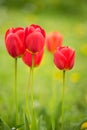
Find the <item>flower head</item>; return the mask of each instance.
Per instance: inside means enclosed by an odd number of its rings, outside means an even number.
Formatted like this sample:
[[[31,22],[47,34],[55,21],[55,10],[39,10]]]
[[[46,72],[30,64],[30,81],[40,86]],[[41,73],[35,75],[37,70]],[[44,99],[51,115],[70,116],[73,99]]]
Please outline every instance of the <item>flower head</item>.
[[[73,68],[74,64],[75,55],[75,51],[69,47],[68,47],[64,46],[66,47],[58,47],[54,54],[54,63],[58,69],[59,68],[61,70],[69,70]]]
[[[87,129],[87,122],[83,122],[81,125],[81,130],[83,130]]]
[[[24,28],[19,27],[17,28],[9,28],[6,33],[5,36],[5,42],[6,48],[9,54],[14,58],[19,57],[25,52],[24,37]]]
[[[32,54],[28,51],[26,49],[26,51],[23,56],[22,58],[25,64],[29,66],[30,68],[32,65]],[[43,56],[44,50],[42,50],[38,53],[35,53],[34,56],[34,67],[40,66],[39,65],[41,62]]]
[[[25,43],[26,47],[31,53],[35,53],[39,52],[44,48],[45,40],[45,32],[40,26],[32,24],[33,25],[29,25],[31,26],[25,28]]]
[[[49,52],[54,53],[54,52],[58,46],[59,47],[62,46],[63,36],[58,32],[52,32],[48,34],[46,38],[46,45]]]

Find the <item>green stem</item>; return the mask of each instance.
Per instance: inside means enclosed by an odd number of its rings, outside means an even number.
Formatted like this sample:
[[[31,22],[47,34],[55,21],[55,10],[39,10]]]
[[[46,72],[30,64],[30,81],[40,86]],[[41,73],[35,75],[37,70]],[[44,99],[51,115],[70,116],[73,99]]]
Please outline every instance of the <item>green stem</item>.
[[[15,99],[16,111],[16,125],[18,121],[18,105],[17,92],[17,58],[15,58],[15,80],[14,78],[15,82],[14,80],[15,87],[14,85],[15,89],[14,87],[15,91]]]
[[[34,89],[34,54],[32,54],[32,61],[31,74],[31,96],[32,110],[32,121],[31,130],[37,130],[36,119],[35,119],[34,106],[34,96],[33,98],[34,92],[33,93]]]
[[[28,84],[26,90],[26,115],[28,115],[28,122],[30,118],[29,117],[30,113],[29,112],[29,94],[30,82],[31,71],[29,69],[29,73]]]
[[[52,130],[55,130],[55,122],[53,112],[54,114],[54,109],[55,97],[55,88],[52,84]]]
[[[34,115],[34,99],[33,97],[34,95],[33,96],[34,92],[33,94],[34,89],[33,91],[34,87],[33,89],[34,85],[33,83],[34,81],[34,54],[32,54],[32,61],[31,74],[31,94],[32,106],[32,115]]]
[[[62,130],[64,130],[64,100],[65,88],[65,69],[63,72],[63,83],[62,96]]]

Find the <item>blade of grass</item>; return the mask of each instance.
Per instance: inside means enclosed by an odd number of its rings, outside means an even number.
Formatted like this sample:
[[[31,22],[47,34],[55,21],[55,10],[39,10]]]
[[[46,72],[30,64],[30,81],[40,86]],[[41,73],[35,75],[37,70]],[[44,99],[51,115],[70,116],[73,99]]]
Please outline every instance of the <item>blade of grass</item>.
[[[11,130],[10,126],[2,119],[0,117],[0,130]]]

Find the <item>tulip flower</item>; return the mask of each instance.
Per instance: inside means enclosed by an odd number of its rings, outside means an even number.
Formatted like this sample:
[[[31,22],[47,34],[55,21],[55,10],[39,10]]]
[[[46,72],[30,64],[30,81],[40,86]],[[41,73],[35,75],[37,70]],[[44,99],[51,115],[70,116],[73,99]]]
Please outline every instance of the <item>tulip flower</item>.
[[[22,58],[25,64],[29,66],[30,67],[32,67],[32,54],[28,51],[26,49],[26,51],[23,56]],[[44,51],[45,50],[41,50],[39,53],[35,53],[34,56],[34,67],[37,67],[41,62]]]
[[[21,57],[19,56],[23,55],[24,51],[25,52],[24,37],[25,31],[24,33],[24,28],[19,27],[17,28],[12,28],[8,29],[5,35],[5,42],[6,48],[9,54],[14,58]]]
[[[32,24],[33,25],[29,25],[31,26],[25,28],[25,45],[28,50],[32,53],[36,53],[41,51],[44,47],[45,41],[45,32],[40,26]]]
[[[65,71],[68,70],[72,69],[74,65],[75,53],[75,52],[72,48],[68,47],[58,47],[54,54],[54,63],[58,69],[59,68],[61,70],[63,70],[63,82],[62,97],[62,123],[61,130],[64,130],[64,100],[65,86]]]
[[[59,47],[62,46],[63,36],[58,32],[52,32],[48,34],[46,38],[46,45],[49,52],[54,53],[54,52],[58,46]]]
[[[25,52],[24,57],[23,55],[23,60],[29,67],[30,65],[30,79],[31,79],[29,83],[31,82],[31,85],[28,86],[31,86],[31,95],[32,109],[32,113],[31,111],[32,115],[32,119],[31,128],[33,130],[33,129],[37,130],[37,123],[35,117],[33,106],[33,73],[34,67],[39,65],[42,58],[44,46],[45,44],[45,33],[44,28],[43,30],[40,26],[32,24],[33,25],[29,25],[31,26],[25,28],[25,35],[24,42],[26,49],[28,52]],[[26,107],[28,110],[28,92],[27,90],[26,99]],[[28,60],[29,58],[29,62]],[[28,91],[28,88],[27,89]]]
[[[69,70],[73,68],[74,64],[75,55],[75,51],[69,47],[61,47],[57,48],[57,49],[54,54],[54,62],[57,68],[59,68],[61,70]]]
[[[6,48],[8,52],[10,55],[11,56],[14,58],[15,58],[15,64],[14,69],[15,73],[14,71],[14,78],[15,76],[14,81],[14,91],[15,95],[14,93],[15,97],[15,101],[16,113],[16,125],[18,122],[18,107],[17,92],[17,58],[22,56],[24,54],[25,50],[24,39],[25,33],[24,28],[19,27],[17,28],[9,28],[6,33],[5,36],[5,42]]]

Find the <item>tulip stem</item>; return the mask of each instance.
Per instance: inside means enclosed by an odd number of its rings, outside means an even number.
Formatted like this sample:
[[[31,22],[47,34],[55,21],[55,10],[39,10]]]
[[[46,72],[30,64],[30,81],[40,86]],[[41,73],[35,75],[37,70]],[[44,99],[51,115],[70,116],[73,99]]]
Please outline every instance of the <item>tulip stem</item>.
[[[31,74],[31,96],[32,110],[32,119],[31,130],[37,130],[36,119],[35,119],[34,106],[34,54],[32,54],[32,61]]]
[[[16,125],[18,121],[18,105],[17,92],[17,58],[15,58],[15,73],[14,71],[15,75],[14,83],[15,87],[14,85],[15,89],[14,87],[15,91],[15,99],[16,111]]]
[[[29,71],[28,84],[26,90],[26,113],[28,116],[28,122],[30,118],[29,117],[30,113],[29,112],[29,92],[30,82],[31,70],[29,70]]]
[[[33,91],[34,87],[34,82],[33,84],[34,80],[34,54],[32,54],[32,61],[31,74],[31,88],[32,94],[31,92],[32,105],[32,111],[34,108],[33,109],[34,105],[34,98],[33,95],[34,97],[33,93],[34,89]]]
[[[62,96],[62,130],[64,130],[64,101],[65,89],[65,70],[63,70],[63,83]]]

